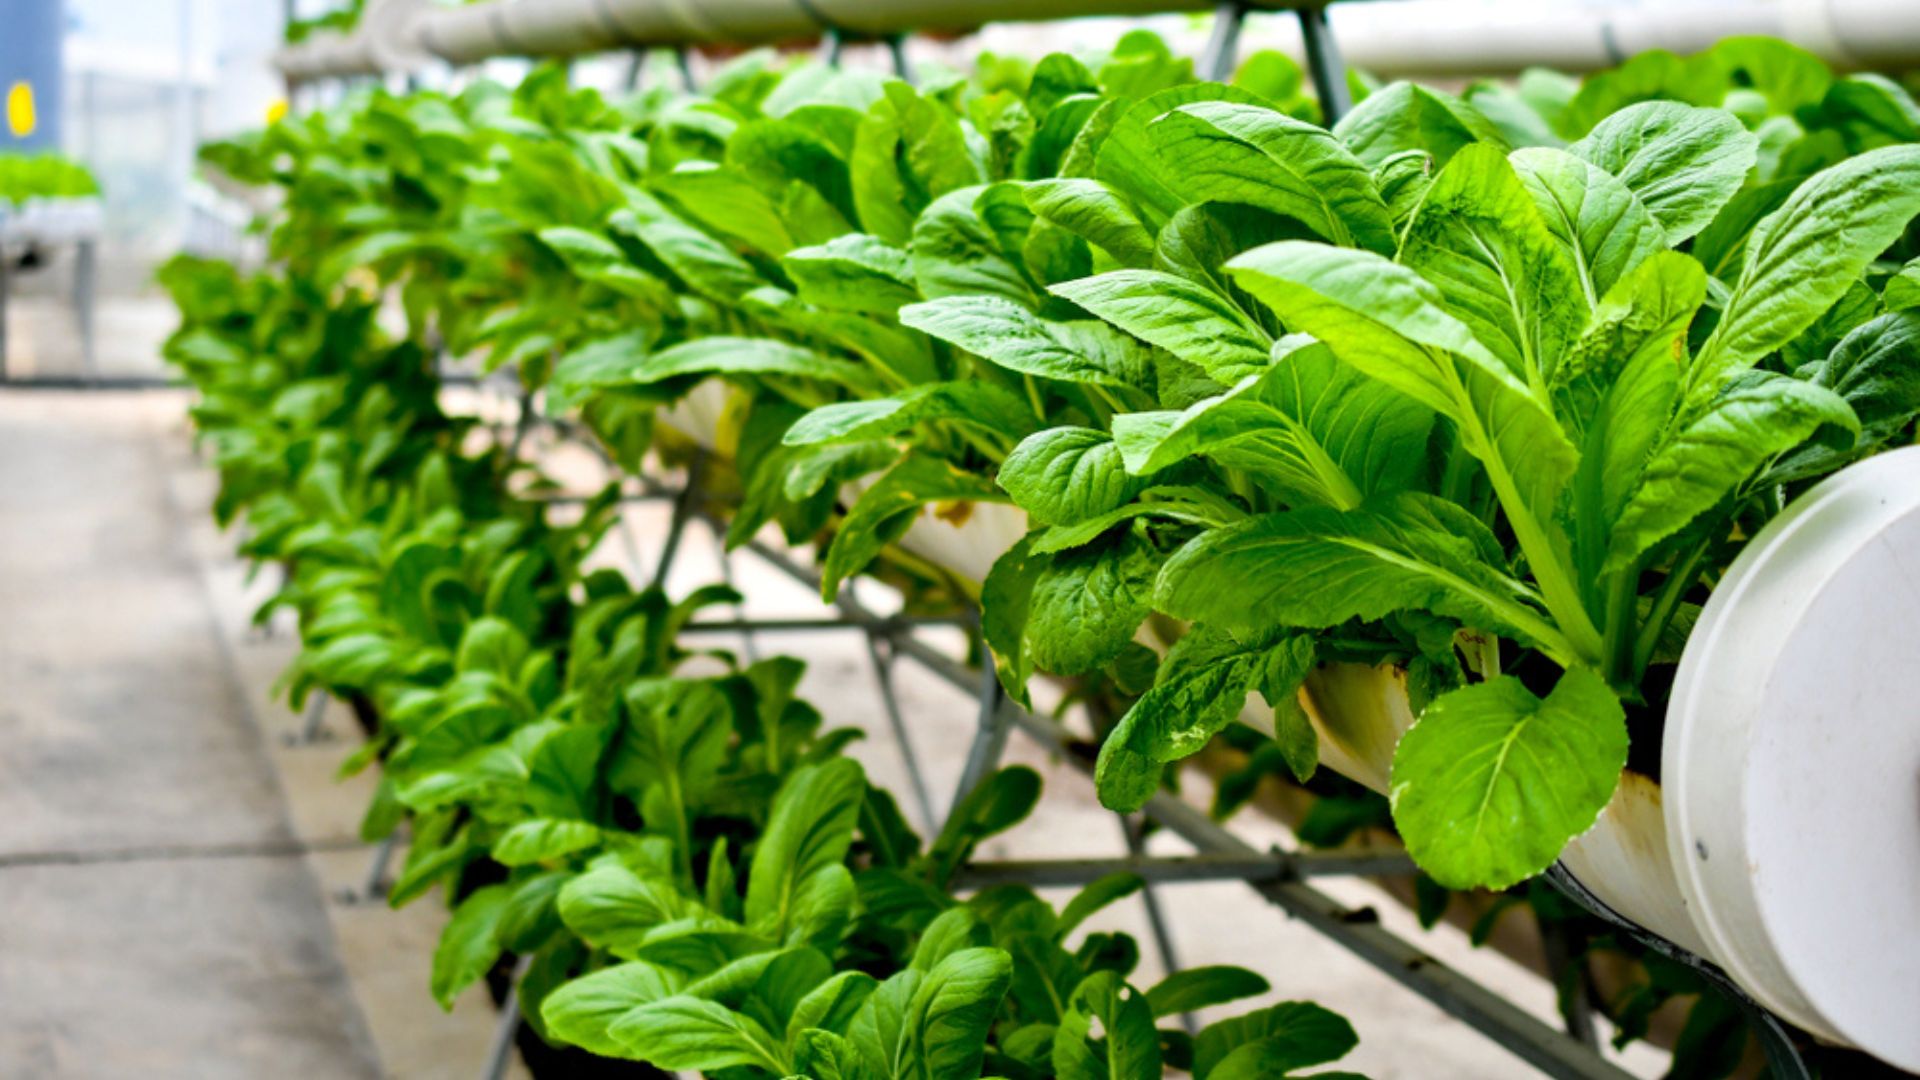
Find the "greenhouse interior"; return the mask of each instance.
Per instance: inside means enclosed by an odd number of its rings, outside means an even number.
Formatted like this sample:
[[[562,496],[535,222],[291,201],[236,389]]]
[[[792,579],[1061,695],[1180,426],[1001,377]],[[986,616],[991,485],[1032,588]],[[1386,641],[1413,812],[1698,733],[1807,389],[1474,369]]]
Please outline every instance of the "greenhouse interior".
[[[1869,1080],[1920,1075],[1920,1],[1853,0],[0,0],[0,1079],[724,1080],[1450,1080],[1454,1078]]]

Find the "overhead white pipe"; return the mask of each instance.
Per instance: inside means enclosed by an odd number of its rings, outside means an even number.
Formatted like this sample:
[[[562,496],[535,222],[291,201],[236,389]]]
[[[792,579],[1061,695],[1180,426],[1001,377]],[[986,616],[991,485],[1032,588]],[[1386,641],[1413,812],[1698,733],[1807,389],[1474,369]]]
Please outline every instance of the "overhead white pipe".
[[[362,30],[343,42],[323,35],[282,53],[275,63],[295,80],[416,68],[428,54],[460,66],[497,56],[566,56],[629,47],[780,42],[810,38],[833,28],[854,34],[883,35],[919,30],[967,30],[986,23],[1209,10],[1211,0],[498,0],[446,8],[424,0],[388,0],[374,5]],[[1504,73],[1539,64],[1572,72],[1600,69],[1650,47],[1688,53],[1740,33],[1781,36],[1847,69],[1920,66],[1920,0],[1741,0],[1542,10],[1502,4],[1499,9],[1444,0],[1370,3],[1350,2],[1331,7],[1334,29],[1350,62],[1381,75],[1465,76]],[[1279,20],[1259,41],[1298,53],[1302,44],[1292,22]]]

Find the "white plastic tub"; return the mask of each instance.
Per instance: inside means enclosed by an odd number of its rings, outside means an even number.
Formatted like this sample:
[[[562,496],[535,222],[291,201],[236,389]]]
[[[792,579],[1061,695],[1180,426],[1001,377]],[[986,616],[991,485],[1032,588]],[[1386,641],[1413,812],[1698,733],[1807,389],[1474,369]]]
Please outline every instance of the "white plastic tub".
[[[605,50],[620,44],[621,36],[607,14],[605,0],[542,0],[532,3],[521,1],[500,6],[500,20],[504,33],[520,50],[533,55],[568,55]]]
[[[1856,1045],[1907,1070],[1920,1069],[1920,642],[1920,448],[1911,447],[1855,464],[1804,495],[1749,543],[1707,604],[1684,655],[1673,692],[1663,750],[1672,867],[1712,954],[1762,1003],[1809,1030]]]
[[[811,38],[821,33],[825,28],[809,15],[807,5],[800,0],[601,0],[610,19],[620,27],[630,42],[672,44],[689,41],[740,44]]]
[[[1920,673],[1920,446],[1857,463],[1806,494],[1749,542],[1707,604],[1686,649],[1671,700],[1663,744],[1662,785],[1629,771],[1594,827],[1568,845],[1560,860],[1581,883],[1615,911],[1723,967],[1749,994],[1791,1022],[1832,1041],[1854,1045],[1905,1069],[1920,1069]],[[1384,794],[1397,740],[1414,721],[1401,671],[1342,663],[1310,677],[1300,699],[1321,740],[1321,763]],[[1271,713],[1262,707],[1243,718],[1271,733]]]

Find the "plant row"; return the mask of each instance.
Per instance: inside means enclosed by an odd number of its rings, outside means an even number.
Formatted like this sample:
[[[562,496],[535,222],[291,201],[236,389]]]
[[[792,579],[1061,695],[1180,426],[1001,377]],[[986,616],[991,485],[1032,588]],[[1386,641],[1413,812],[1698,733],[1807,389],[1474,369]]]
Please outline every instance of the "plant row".
[[[1057,910],[1025,887],[997,887],[958,900],[950,884],[979,842],[1024,820],[1040,795],[1031,770],[1003,769],[970,794],[928,843],[843,750],[859,732],[832,728],[796,693],[805,665],[786,656],[753,662],[683,647],[678,632],[703,608],[740,599],[722,586],[674,599],[587,563],[618,506],[611,486],[565,525],[556,520],[549,484],[476,423],[443,411],[437,381],[417,346],[384,339],[367,300],[333,299],[296,276],[241,278],[225,265],[181,259],[164,272],[186,318],[167,353],[200,392],[193,419],[221,474],[216,516],[245,525],[244,556],[283,568],[286,582],[259,614],[294,611],[302,646],[283,683],[295,702],[316,691],[353,702],[369,734],[342,772],[379,767],[379,789],[361,828],[369,843],[408,830],[408,853],[388,895],[396,908],[442,888],[453,909],[433,959],[431,993],[444,1005],[481,980],[515,978],[529,1059],[544,1073],[579,1075],[584,1054],[733,1077],[914,1078],[1156,1076],[1166,1067],[1215,1078],[1273,1076],[1341,1057],[1356,1043],[1347,1021],[1311,1003],[1290,1002],[1220,1020],[1191,1036],[1161,1019],[1266,993],[1267,981],[1241,967],[1190,968],[1140,990],[1130,983],[1140,952],[1127,934],[1082,931],[1085,919],[1142,887],[1132,874],[1101,878]]]
[[[285,192],[271,240],[290,277],[326,295],[398,295],[415,366],[437,349],[514,370],[550,413],[577,415],[619,464],[636,472],[661,435],[658,415],[711,380],[730,388],[714,440],[738,482],[730,542],[778,527],[792,543],[820,542],[825,596],[856,573],[882,573],[922,606],[976,600],[1001,682],[1024,703],[1034,673],[1064,677],[1119,719],[1098,734],[1101,801],[1134,810],[1261,697],[1272,733],[1258,756],[1304,783],[1316,773],[1323,741],[1300,690],[1329,665],[1357,663],[1398,671],[1417,721],[1392,755],[1391,821],[1430,878],[1448,887],[1507,887],[1537,874],[1597,819],[1627,766],[1655,771],[1668,683],[1694,617],[1742,543],[1809,485],[1862,456],[1910,441],[1920,398],[1920,269],[1910,223],[1920,205],[1920,109],[1901,86],[1873,75],[1840,76],[1781,41],[1735,38],[1693,58],[1652,52],[1581,84],[1543,72],[1454,94],[1355,78],[1356,108],[1328,130],[1290,62],[1262,53],[1229,85],[1202,83],[1155,38],[1132,34],[1102,56],[984,61],[976,73],[907,83],[753,53],[697,94],[660,90],[612,101],[541,68],[512,90],[481,83],[456,94],[369,95],[206,152],[214,166]],[[953,576],[896,544],[911,527],[992,513],[1014,505],[1031,527],[980,582]]]

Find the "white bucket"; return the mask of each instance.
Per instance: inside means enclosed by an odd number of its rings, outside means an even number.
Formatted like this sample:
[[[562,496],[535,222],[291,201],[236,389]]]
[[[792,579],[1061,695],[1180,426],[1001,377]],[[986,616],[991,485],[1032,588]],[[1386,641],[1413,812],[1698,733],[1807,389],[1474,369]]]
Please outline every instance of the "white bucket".
[[[1920,448],[1909,447],[1855,464],[1806,493],[1748,544],[1706,606],[1683,655],[1670,706],[1663,754],[1672,865],[1713,954],[1761,1003],[1811,1031],[1849,1042],[1907,1070],[1920,1069],[1920,696]]]
[[[356,32],[376,66],[385,73],[407,73],[421,70],[433,62],[434,57],[422,44],[419,31],[423,21],[439,8],[432,0],[375,0],[368,7]]]
[[[1591,829],[1570,843],[1561,856],[1569,871],[1608,906],[1639,924],[1691,950],[1705,954],[1705,945],[1688,915],[1670,865],[1660,786],[1643,776],[1626,771],[1611,802]],[[1312,674],[1300,694],[1300,702],[1319,735],[1321,764],[1382,794],[1387,794],[1392,758],[1399,739],[1415,720],[1402,671],[1389,667],[1331,663]],[[1241,719],[1271,736],[1273,726],[1270,709],[1250,706]]]

